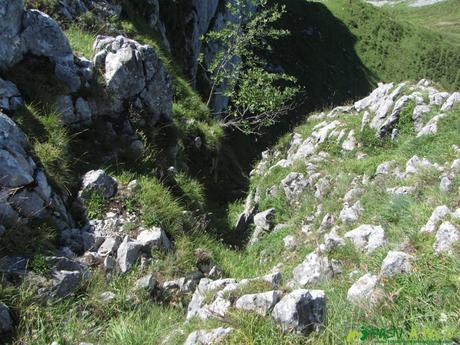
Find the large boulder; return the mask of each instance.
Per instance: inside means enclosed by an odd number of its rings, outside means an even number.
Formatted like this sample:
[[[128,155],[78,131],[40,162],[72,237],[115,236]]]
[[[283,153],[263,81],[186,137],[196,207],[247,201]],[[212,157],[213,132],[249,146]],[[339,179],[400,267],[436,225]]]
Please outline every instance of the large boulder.
[[[102,71],[106,84],[106,88],[110,97],[108,106],[106,100],[94,99],[95,109],[98,114],[105,115],[106,112],[121,113],[125,111],[123,104],[127,102],[137,109],[146,111],[147,115],[145,119],[148,125],[155,125],[161,117],[167,120],[171,120],[172,110],[172,89],[170,77],[154,48],[147,45],[142,45],[135,41],[122,36],[114,37],[98,36],[94,44],[94,66]]]
[[[275,321],[280,324],[283,331],[288,332],[292,331],[304,333],[317,329],[323,325],[326,317],[326,300],[324,292],[320,290],[296,290],[284,296],[281,300],[273,309],[272,316]]]
[[[47,15],[37,10],[24,10],[24,5],[22,0],[1,0],[0,5],[0,70],[6,70],[12,67],[17,63],[21,61],[26,54],[46,57],[54,64],[56,77],[67,85],[71,92],[76,92],[80,88],[81,82],[78,68],[75,64],[73,54],[68,41],[64,33],[56,22]]]

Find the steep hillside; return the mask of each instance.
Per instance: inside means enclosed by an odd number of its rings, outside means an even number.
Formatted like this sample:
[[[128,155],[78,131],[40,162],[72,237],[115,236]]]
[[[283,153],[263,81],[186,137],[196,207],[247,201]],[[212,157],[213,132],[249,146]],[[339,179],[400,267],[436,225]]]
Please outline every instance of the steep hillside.
[[[251,47],[251,54],[265,58],[263,68],[295,76],[301,91],[283,119],[251,136],[228,127],[215,111],[237,102],[218,92],[209,98],[209,63],[220,47],[201,38],[229,22],[242,26],[245,19],[235,19],[227,0],[0,0],[0,344],[42,345],[261,344],[359,344],[390,340],[450,343],[460,336],[459,278],[460,274],[460,92],[460,53],[456,25],[458,14],[454,0],[421,10],[403,7],[376,8],[360,1],[269,0],[286,8],[275,28],[290,31],[266,50]]]

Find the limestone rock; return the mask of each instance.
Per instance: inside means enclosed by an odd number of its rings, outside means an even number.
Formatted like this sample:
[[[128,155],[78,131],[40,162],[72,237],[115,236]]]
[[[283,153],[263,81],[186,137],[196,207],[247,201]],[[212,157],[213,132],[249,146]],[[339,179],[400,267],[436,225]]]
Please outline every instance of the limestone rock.
[[[426,125],[417,133],[417,137],[420,137],[426,135],[433,135],[437,133],[438,129],[438,124],[440,120],[446,117],[446,115],[444,114],[439,114],[430,119]]]
[[[285,193],[287,199],[291,202],[295,201],[295,200],[305,189],[309,184],[305,178],[303,174],[295,172],[291,172],[288,176],[281,181],[281,184]]]
[[[324,292],[320,290],[296,290],[283,297],[279,303],[273,308],[272,316],[275,321],[280,324],[283,331],[288,332],[293,331],[301,333],[308,333],[309,331],[317,329],[324,324],[326,311],[326,300]]]
[[[350,206],[346,203],[340,213],[339,217],[341,221],[345,224],[352,224],[356,222],[357,222],[363,211],[360,201],[357,201],[357,202]]]
[[[412,256],[403,252],[397,251],[389,251],[382,264],[380,273],[382,276],[389,277],[399,273],[406,273],[410,272],[412,267],[411,262],[414,258]]]
[[[143,230],[137,237],[137,241],[143,245],[144,251],[150,252],[153,250],[159,249],[163,250],[167,250],[171,249],[171,243],[168,238],[165,232],[161,228],[153,227],[147,230]]]
[[[98,250],[98,254],[105,257],[106,256],[111,255],[116,253],[122,241],[122,239],[118,236],[111,236],[107,237],[99,248]]]
[[[255,215],[254,218],[254,224],[258,227],[262,229],[267,231],[271,230],[274,224],[273,223],[273,218],[275,214],[275,210],[276,209],[273,208],[266,210]]]
[[[333,276],[335,272],[335,265],[329,260],[327,256],[324,256],[315,252],[313,252],[306,256],[304,260],[301,264],[294,268],[293,273],[293,278],[296,283],[302,286],[312,285],[316,284],[321,281]]]
[[[397,196],[413,194],[416,190],[416,187],[412,186],[403,186],[399,187],[387,188],[387,192],[390,194]]]
[[[460,92],[455,92],[450,95],[450,96],[441,107],[441,111],[447,111],[451,110],[454,106],[460,103]]]
[[[432,233],[436,231],[438,226],[441,222],[443,220],[451,213],[451,211],[447,206],[444,205],[436,207],[426,224],[426,225],[421,228],[420,232]]]
[[[281,291],[274,290],[268,292],[244,295],[239,298],[235,303],[235,308],[247,311],[253,311],[263,316],[268,314],[279,301],[283,294]]]
[[[99,296],[99,300],[103,303],[109,303],[113,301],[116,297],[116,294],[110,291],[108,291],[101,293]]]
[[[438,231],[436,235],[435,242],[433,246],[435,253],[439,254],[441,253],[452,254],[452,250],[454,245],[460,241],[460,233],[456,226],[449,222],[445,221],[440,226]]]
[[[366,305],[368,306],[377,303],[380,297],[379,295],[378,282],[378,276],[367,273],[356,281],[349,289],[347,295],[347,299],[354,304],[361,306]]]
[[[355,246],[364,250],[369,254],[376,249],[384,245],[386,241],[384,229],[380,226],[364,224],[350,231],[345,234],[345,238],[349,239],[353,242]]]
[[[4,114],[0,112],[0,174],[2,178],[0,190],[0,216],[3,225],[7,227],[27,224],[34,219],[41,220],[48,218],[61,230],[73,226],[73,220],[61,198],[53,192],[42,169],[38,167],[33,158],[28,154],[29,144],[26,136],[12,120]]]
[[[325,250],[328,251],[332,250],[338,247],[345,245],[345,243],[344,239],[337,234],[334,228],[332,231],[324,236],[324,240]]]
[[[82,188],[79,193],[79,197],[83,198],[87,198],[92,192],[96,192],[105,198],[108,199],[115,195],[117,190],[118,182],[113,178],[108,175],[105,171],[100,169],[101,170],[92,170],[86,173],[83,178],[82,184]]]
[[[437,165],[433,164],[425,158],[421,158],[416,155],[415,154],[412,158],[407,161],[406,166],[406,173],[407,175],[414,174],[418,174],[424,171],[425,170],[429,170],[433,169],[437,170],[441,170]]]
[[[128,236],[126,236],[123,241],[119,247],[117,251],[117,262],[122,273],[125,273],[131,269],[133,265],[138,259],[140,255],[140,252],[143,246],[140,242],[130,240]]]
[[[234,330],[231,328],[226,328],[220,327],[209,331],[205,330],[200,330],[192,332],[187,338],[184,345],[211,345],[220,343],[225,337]]]
[[[148,112],[148,124],[154,126],[161,117],[167,120],[171,120],[172,108],[172,89],[170,77],[154,49],[146,45],[142,45],[137,42],[121,36],[115,37],[98,36],[94,45],[95,56],[94,61],[96,68],[100,68],[103,72],[108,92],[111,96],[110,110],[120,114],[124,109],[118,105],[124,102],[130,102],[134,105],[138,104]],[[98,105],[98,112],[104,112],[105,107],[99,100],[95,100]]]

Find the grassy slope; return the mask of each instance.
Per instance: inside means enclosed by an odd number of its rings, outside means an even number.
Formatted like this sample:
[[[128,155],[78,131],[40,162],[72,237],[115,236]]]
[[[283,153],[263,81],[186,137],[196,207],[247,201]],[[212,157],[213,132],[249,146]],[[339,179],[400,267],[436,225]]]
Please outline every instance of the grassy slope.
[[[458,24],[458,11],[454,7],[459,5],[455,0],[435,8],[436,14],[432,14],[431,6],[421,10],[411,10],[389,11],[366,4],[361,1],[333,0],[324,0],[319,3],[324,4],[339,20],[343,22],[356,38],[356,52],[365,66],[380,79],[385,81],[418,80],[425,77],[441,83],[446,89],[460,89],[460,48],[457,40],[451,37],[458,35],[458,29],[456,25],[444,27],[443,31],[449,30],[452,34],[446,34],[438,29],[434,29],[436,21],[445,16]]]
[[[361,326],[404,329],[406,336],[427,340],[451,338],[460,336],[458,326],[460,301],[458,297],[460,266],[458,247],[453,257],[432,255],[433,236],[420,234],[419,230],[426,222],[435,207],[444,204],[454,209],[460,205],[458,190],[460,179],[456,177],[452,193],[446,195],[440,192],[438,175],[428,171],[404,183],[388,176],[369,186],[360,199],[365,211],[358,223],[380,224],[386,229],[389,243],[371,256],[364,255],[349,245],[331,253],[330,257],[340,260],[343,265],[343,273],[338,277],[312,287],[324,289],[328,298],[328,320],[325,330],[298,344],[344,344],[348,336],[351,344],[359,343],[353,334]],[[332,155],[320,167],[321,172],[332,177],[333,184],[323,202],[323,215],[327,213],[338,215],[342,207],[341,197],[350,189],[350,184],[354,177],[364,174],[372,176],[377,166],[384,161],[395,160],[401,168],[409,158],[415,154],[441,164],[449,163],[457,157],[450,145],[460,145],[458,134],[460,127],[460,110],[455,110],[443,121],[440,132],[434,136],[415,138],[408,128],[401,127],[401,135],[396,142],[378,142],[373,139],[374,132],[358,134],[358,141],[368,143],[363,149],[369,156],[362,160],[355,159],[354,154],[342,154],[335,145],[326,143],[322,148]],[[264,177],[255,177],[251,184],[251,189],[260,188],[261,210],[273,207],[277,210],[277,222],[288,223],[288,229],[281,234],[272,234],[263,240],[265,248],[279,248],[282,237],[291,233],[299,242],[296,252],[286,250],[277,260],[285,262],[285,277],[289,277],[293,267],[301,262],[321,241],[321,235],[316,233],[310,238],[301,236],[300,231],[303,220],[314,212],[317,201],[308,193],[302,196],[300,206],[294,209],[287,202],[282,192],[273,197],[265,197],[265,189],[277,184],[291,171],[306,173],[305,163],[299,162],[292,167],[274,169]],[[377,273],[387,252],[403,244],[417,257],[413,273],[385,280],[385,301],[374,309],[361,309],[351,306],[346,300],[347,290],[358,277],[350,278],[349,273],[356,270],[363,274],[367,272]],[[386,188],[401,185],[401,183],[418,186],[414,196],[392,197],[386,193]],[[310,135],[312,128],[321,121],[308,121],[294,131],[306,137]],[[361,117],[345,115],[338,118],[350,128],[359,127]],[[286,153],[286,140],[281,140],[277,147],[282,153],[272,163],[283,158]],[[317,229],[321,221],[322,215],[315,220],[313,229]],[[352,229],[352,225],[340,229],[340,234]],[[253,344],[263,344],[251,337]],[[447,321],[441,321],[443,314],[447,315]],[[232,339],[231,344],[237,344],[237,339]],[[432,115],[440,111],[434,109]]]
[[[73,298],[45,308],[33,298],[33,294],[24,285],[18,292],[7,289],[0,290],[0,299],[5,300],[8,305],[15,305],[14,312],[20,323],[17,338],[35,344],[46,345],[57,339],[62,345],[86,341],[102,344],[151,344],[153,339],[163,339],[183,323],[183,305],[173,308],[157,305],[141,294],[133,301],[126,301],[125,297],[136,278],[145,273],[135,270],[130,275],[107,282],[96,274],[92,281],[84,284],[78,294]],[[179,182],[185,194],[181,196],[174,195],[155,179],[142,177],[143,192],[139,200],[145,215],[158,214],[160,218],[147,217],[142,220],[151,223],[160,222],[169,225],[175,236],[177,250],[174,255],[160,256],[152,267],[146,268],[158,273],[165,278],[179,277],[194,268],[194,251],[198,246],[208,251],[229,277],[242,278],[264,274],[285,254],[281,239],[297,227],[307,212],[312,210],[312,200],[306,200],[301,213],[287,209],[283,199],[262,200],[264,206],[273,205],[279,209],[279,221],[289,222],[290,228],[269,236],[250,248],[239,251],[232,250],[203,232],[203,227],[190,225],[184,228],[184,212],[189,205],[190,199],[202,204],[201,188],[186,178]],[[432,289],[451,294],[451,288],[457,286],[457,281],[447,282],[441,278],[448,273],[455,277],[459,275],[457,262],[445,259],[434,262],[421,261],[418,272],[406,281],[408,293],[389,309],[372,319],[356,310],[344,312],[349,307],[341,302],[350,282],[339,280],[325,287],[331,300],[330,325],[335,325],[314,339],[308,340],[314,344],[341,343],[348,331],[364,322],[387,323],[392,314],[395,323],[400,322],[408,315],[414,315],[418,308],[428,308],[423,300],[413,300],[420,290],[429,295]],[[176,97],[174,107],[179,129],[187,137],[191,139],[198,133],[204,132],[203,136],[215,144],[220,135],[213,136],[213,124],[209,122],[197,96],[179,74],[175,74]],[[345,9],[343,1],[326,1],[326,7],[316,4],[316,15],[324,13],[333,21],[331,14],[348,24],[357,41],[351,40],[350,50],[356,44],[358,58],[384,79],[401,79],[400,70],[390,72],[389,63],[383,62],[379,66],[378,57],[364,49],[364,38],[370,40],[363,31],[372,29],[367,26],[355,28],[349,24],[362,15],[357,4]],[[292,336],[283,336],[270,321],[250,315],[234,315],[227,321],[238,328],[237,335],[228,341],[232,344],[305,344],[305,339]],[[380,160],[395,157],[402,159],[415,151],[421,142],[410,139],[400,147],[376,151],[375,157],[360,163],[352,158],[334,162],[355,173],[372,170]],[[67,33],[75,49],[85,55],[90,53],[90,44],[93,36],[72,26]],[[424,152],[440,160],[445,158],[438,154],[440,149],[455,139],[458,129],[452,127],[440,139],[424,146]],[[123,23],[124,28],[140,41],[155,45],[152,35],[138,23],[129,20]],[[107,307],[98,302],[99,293],[107,290],[114,291],[118,295],[114,303]],[[369,217],[375,217],[380,213],[389,215],[400,207],[390,204],[376,205]],[[409,223],[419,215],[419,205],[424,199],[425,193],[421,198],[410,202],[411,216],[404,219]],[[341,63],[334,62],[335,55],[322,63],[332,66],[327,74],[332,77],[341,71]],[[307,243],[292,259],[291,266],[297,263],[314,247]],[[269,186],[287,172],[278,170],[267,181],[258,181]],[[297,64],[301,63],[300,57],[319,46],[301,47]],[[199,127],[186,128],[187,119],[205,119],[197,122]],[[346,84],[348,76],[354,75],[352,69],[339,78]],[[305,84],[310,71],[306,62],[301,68],[305,73]],[[377,265],[378,259],[369,263],[365,258],[358,265]],[[322,71],[314,71],[317,82],[321,83]],[[321,58],[321,53],[315,51],[311,61]],[[399,46],[389,44],[390,51],[394,54]],[[425,208],[421,224],[429,215],[429,210]],[[429,278],[431,270],[439,270],[440,274]],[[354,67],[358,72],[363,65],[358,61]],[[310,123],[299,130],[308,133]],[[344,191],[348,181],[345,179],[340,191]],[[343,48],[339,43],[333,51],[337,52]],[[336,253],[346,259],[350,253]],[[361,81],[368,87],[368,76]],[[192,160],[193,155],[185,155],[184,159]],[[437,313],[438,309],[428,306],[433,313]],[[382,37],[382,44],[387,44],[387,37]],[[331,196],[331,210],[336,207]],[[232,210],[238,209],[239,205],[230,205]],[[412,48],[406,52],[410,55],[415,52]],[[418,78],[413,69],[411,78]],[[295,13],[297,7],[292,7],[290,13]],[[316,18],[319,25],[323,16]],[[333,37],[335,32],[330,32],[327,37]],[[183,146],[193,147],[184,141]],[[368,200],[376,200],[370,194]],[[385,23],[389,17],[382,17]],[[210,327],[215,324],[211,323],[204,326]],[[322,94],[329,91],[320,89]]]
[[[448,0],[430,6],[413,8],[403,5],[384,7],[390,14],[400,19],[426,28],[436,32],[442,35],[452,43],[458,46],[460,45],[460,11],[458,1],[454,0]]]

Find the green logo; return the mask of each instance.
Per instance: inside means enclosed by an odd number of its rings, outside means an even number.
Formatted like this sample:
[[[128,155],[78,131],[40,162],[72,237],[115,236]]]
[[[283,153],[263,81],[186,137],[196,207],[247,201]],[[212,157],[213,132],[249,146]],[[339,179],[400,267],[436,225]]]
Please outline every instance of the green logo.
[[[438,345],[447,344],[453,344],[452,340],[436,339],[439,334],[436,330],[430,329],[424,329],[421,331],[417,331],[413,329],[409,331],[405,331],[404,329],[395,327],[389,328],[383,328],[364,326],[363,324],[358,330],[354,329],[349,331],[346,337],[346,344],[354,344],[368,343],[377,344],[440,344]]]

